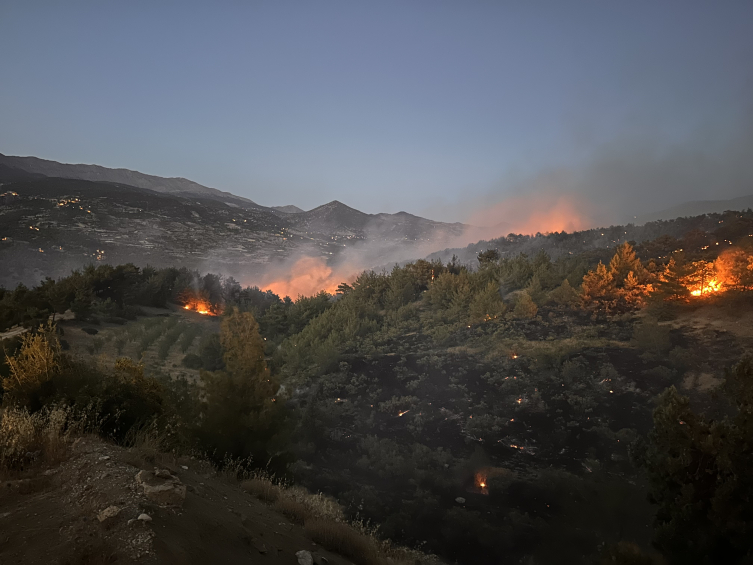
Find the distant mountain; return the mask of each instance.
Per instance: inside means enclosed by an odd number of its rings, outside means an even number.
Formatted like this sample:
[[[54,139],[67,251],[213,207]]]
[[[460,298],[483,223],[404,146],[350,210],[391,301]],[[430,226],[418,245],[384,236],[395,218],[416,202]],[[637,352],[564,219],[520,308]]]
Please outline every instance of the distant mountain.
[[[304,255],[322,258],[329,265],[335,266],[352,249],[366,268],[426,254],[427,249],[444,247],[443,242],[463,233],[463,224],[444,224],[406,214],[366,214],[335,201],[306,212],[288,213],[260,206],[241,206],[217,196],[158,191],[119,183],[40,176],[0,164],[1,193],[16,192],[12,197],[0,200],[0,286],[13,287],[20,282],[33,285],[46,276],[60,277],[91,262],[104,261],[113,264],[132,262],[138,265],[183,266],[232,275],[248,284],[257,284],[270,267]],[[6,182],[17,175],[31,179]]]
[[[295,214],[305,212],[300,208],[293,205],[287,205],[285,206],[276,206],[270,207],[275,211],[287,214]]]
[[[151,190],[155,192],[190,198],[200,198],[222,203],[232,208],[262,211],[286,220],[303,232],[309,232],[328,237],[333,236],[361,239],[365,238],[368,231],[380,233],[379,237],[394,240],[427,241],[438,235],[460,235],[466,226],[462,225],[437,222],[402,212],[395,214],[368,214],[334,201],[305,212],[299,207],[292,205],[269,207],[259,205],[251,200],[199,184],[184,178],[164,178],[126,169],[112,169],[96,165],[66,164],[34,157],[7,156],[0,153],[0,183],[37,179],[46,177],[84,180],[109,183]],[[3,180],[5,171],[8,180]]]
[[[217,189],[204,186],[184,178],[166,178],[150,175],[127,169],[112,169],[96,165],[76,164],[66,164],[34,157],[7,156],[0,153],[0,165],[29,173],[51,177],[110,182],[148,189],[162,193],[168,193],[189,196],[198,196],[228,203],[245,208],[259,208],[257,204],[250,200]]]
[[[42,178],[45,176],[37,173],[33,173],[14,167],[10,166],[0,162],[0,184],[27,180],[31,180],[37,178]]]
[[[712,213],[721,213],[730,210],[746,210],[753,207],[753,195],[749,195],[733,199],[722,200],[691,201],[657,212],[638,217],[636,223],[641,224],[653,221],[695,216]]]

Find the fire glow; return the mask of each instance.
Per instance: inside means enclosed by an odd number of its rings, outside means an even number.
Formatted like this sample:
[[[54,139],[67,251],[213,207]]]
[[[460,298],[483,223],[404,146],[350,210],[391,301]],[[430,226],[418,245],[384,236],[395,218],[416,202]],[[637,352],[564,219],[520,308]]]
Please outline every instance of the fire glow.
[[[218,315],[217,309],[212,306],[209,302],[203,300],[198,299],[192,300],[183,305],[184,310],[194,311],[198,313],[203,315],[214,316]]]
[[[486,470],[481,470],[476,472],[474,478],[474,485],[477,490],[481,494],[488,494],[488,479]]]
[[[719,292],[723,290],[721,282],[715,279],[712,279],[706,283],[706,285],[699,289],[691,290],[691,296],[702,296],[710,294]]]

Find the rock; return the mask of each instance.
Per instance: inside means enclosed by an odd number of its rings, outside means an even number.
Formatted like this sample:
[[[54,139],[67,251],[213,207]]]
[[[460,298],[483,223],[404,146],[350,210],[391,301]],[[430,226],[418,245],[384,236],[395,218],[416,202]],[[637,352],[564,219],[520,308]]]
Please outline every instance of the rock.
[[[151,522],[152,520],[151,516],[145,513],[141,513],[137,518],[137,520],[144,522]]]
[[[265,544],[261,542],[257,541],[254,541],[253,544],[254,548],[261,554],[265,554],[267,553],[267,549]]]
[[[298,565],[313,565],[314,563],[312,555],[309,551],[305,550],[300,550],[295,554],[298,560]]]
[[[181,468],[184,470],[188,470],[189,468],[188,466],[182,465],[181,464]]]
[[[456,503],[461,504],[465,504],[466,500],[465,498],[461,497],[457,497],[455,500]]]
[[[172,474],[168,469],[155,469],[154,472],[154,476],[159,478],[168,479],[175,478]]]
[[[142,470],[136,476],[136,483],[141,486],[146,498],[162,506],[182,506],[186,495],[186,486],[182,484],[179,479],[166,470],[160,470],[152,472]]]
[[[97,516],[100,523],[111,522],[117,517],[121,510],[119,507],[112,505],[99,512]]]

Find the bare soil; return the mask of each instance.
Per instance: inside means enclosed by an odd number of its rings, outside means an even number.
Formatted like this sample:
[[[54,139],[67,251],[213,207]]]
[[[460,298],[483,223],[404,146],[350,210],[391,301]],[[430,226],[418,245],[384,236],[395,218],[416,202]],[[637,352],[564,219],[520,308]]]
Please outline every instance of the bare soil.
[[[30,470],[21,476],[3,481],[0,493],[0,564],[61,564],[139,563],[154,564],[260,563],[274,565],[297,564],[296,551],[311,551],[317,562],[344,565],[350,562],[319,547],[306,537],[302,526],[293,524],[281,514],[239,488],[236,483],[216,473],[208,463],[189,458],[162,457],[150,464],[136,451],[115,446],[88,435],[73,442],[68,459],[55,467]],[[188,488],[182,508],[161,507],[146,498],[134,478],[140,469],[152,470],[167,469]],[[114,518],[100,521],[100,513],[113,505],[119,510]],[[137,519],[141,514],[148,514],[150,521]]]

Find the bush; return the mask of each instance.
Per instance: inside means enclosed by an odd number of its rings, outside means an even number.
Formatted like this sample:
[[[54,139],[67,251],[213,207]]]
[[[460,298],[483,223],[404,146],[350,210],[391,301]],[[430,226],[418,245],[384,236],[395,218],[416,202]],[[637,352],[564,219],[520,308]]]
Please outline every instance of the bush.
[[[635,325],[633,333],[633,340],[637,347],[651,354],[659,354],[666,353],[671,347],[670,328],[661,325],[654,319],[646,318],[640,323]]]
[[[50,324],[43,329],[47,331],[34,334],[28,333],[23,336],[20,349],[14,356],[5,358],[9,368],[9,376],[3,380],[4,395],[3,399],[5,404],[9,402],[28,407],[32,402],[33,397],[45,383],[49,382],[60,370],[58,358],[60,351],[59,345],[54,335],[54,326]]]
[[[24,408],[7,408],[0,417],[0,473],[5,473],[22,470],[32,464],[39,462],[54,463],[62,460],[67,452],[67,441],[72,434],[83,431],[83,420],[74,418],[73,409],[53,406],[31,414]]]
[[[203,366],[202,358],[195,354],[187,354],[183,359],[181,363],[184,367],[192,369],[201,369]]]

